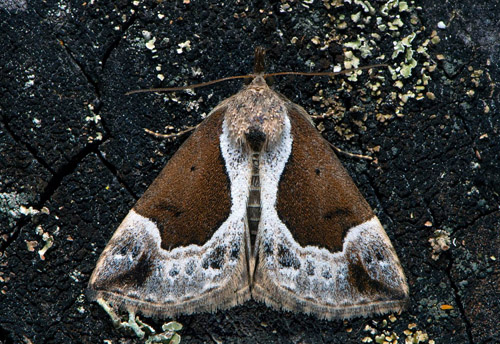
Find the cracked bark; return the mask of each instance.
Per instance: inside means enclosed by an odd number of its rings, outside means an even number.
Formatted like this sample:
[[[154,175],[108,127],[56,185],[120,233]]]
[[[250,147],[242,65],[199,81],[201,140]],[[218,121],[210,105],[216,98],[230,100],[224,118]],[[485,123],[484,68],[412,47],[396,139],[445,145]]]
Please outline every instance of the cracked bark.
[[[350,29],[330,33],[331,12],[320,2],[310,3],[308,9],[291,3],[292,12],[283,12],[278,5],[246,6],[163,2],[72,3],[35,2],[24,11],[0,14],[0,42],[4,48],[0,53],[1,131],[7,134],[0,138],[0,193],[33,195],[35,208],[49,207],[50,213],[18,218],[6,241],[0,243],[0,309],[0,341],[15,342],[81,342],[124,341],[97,306],[86,301],[83,295],[88,278],[102,249],[123,217],[183,141],[152,140],[141,128],[185,127],[214,106],[217,98],[236,93],[232,84],[198,92],[196,98],[180,93],[167,96],[122,97],[131,88],[188,82],[214,80],[222,75],[247,73],[254,45],[264,43],[270,48],[271,64],[278,69],[304,70],[328,68],[344,61],[342,44],[379,30],[367,20],[362,29],[349,20],[351,13],[358,13],[357,4],[344,3],[334,14],[344,13]],[[323,322],[303,315],[275,312],[253,301],[225,312],[181,317],[184,343],[198,343],[220,339],[228,343],[246,342],[293,343],[297,342],[354,343],[371,334],[362,330],[367,324],[379,331],[395,331],[403,341],[403,331],[413,322],[437,342],[492,343],[499,338],[490,332],[495,314],[499,314],[498,295],[487,288],[498,280],[498,272],[489,257],[497,255],[494,228],[498,228],[498,191],[493,183],[500,167],[493,154],[500,149],[499,128],[493,114],[498,107],[498,90],[491,87],[491,80],[499,80],[497,43],[484,39],[498,35],[494,10],[479,12],[472,2],[453,4],[424,1],[415,16],[426,29],[414,38],[421,43],[429,37],[437,22],[451,17],[451,10],[472,12],[470,16],[457,15],[444,30],[437,30],[442,43],[427,46],[431,58],[443,53],[428,88],[436,94],[435,102],[410,100],[404,107],[404,117],[380,123],[368,115],[364,140],[349,114],[340,123],[351,130],[358,148],[369,142],[381,147],[377,155],[384,173],[369,168],[354,178],[390,224],[396,248],[411,283],[412,304],[389,329],[380,327],[384,316],[343,322]],[[275,88],[309,109],[321,114],[326,109],[310,99],[324,80],[282,79]],[[458,242],[436,262],[431,259],[427,240],[433,229],[446,227]],[[361,108],[372,105],[358,98],[370,93],[365,82],[354,84],[361,92],[340,91],[339,101]],[[41,262],[36,252],[44,243],[36,231],[38,226],[54,237],[54,245]],[[397,35],[386,41],[382,32],[373,57],[392,53]],[[379,89],[390,104],[390,93],[403,91],[394,88],[389,74]],[[325,49],[308,43],[315,37],[335,37]],[[405,24],[401,36],[415,29],[405,11],[398,13]],[[471,69],[486,71],[476,87],[470,82]],[[455,302],[457,310],[446,313],[437,307],[443,302]],[[342,159],[352,176],[360,168],[348,159]],[[404,91],[411,90],[419,75],[405,79]],[[156,52],[144,47],[146,42],[154,36]],[[331,90],[341,89],[346,83],[333,80]],[[338,137],[331,124],[324,137]],[[491,112],[481,113],[481,101],[487,102]],[[39,242],[34,252],[29,251],[26,242]],[[102,117],[98,123],[86,121],[85,116]],[[438,306],[420,302],[435,297]],[[427,219],[434,223],[430,230],[423,225]],[[167,77],[163,83],[156,76],[160,73]],[[189,41],[190,50],[178,46]],[[472,88],[476,93],[471,98],[466,92]],[[419,66],[426,59],[420,55]],[[484,157],[478,159],[475,149]],[[0,211],[0,222],[6,219]]]
[[[466,314],[463,302],[459,294],[459,289],[455,281],[451,275],[451,271],[453,263],[453,258],[452,260],[451,254],[447,254],[448,264],[446,270],[446,274],[452,288],[453,288],[455,301],[457,305],[460,312],[462,318],[465,324],[468,338],[470,344],[474,344],[474,342],[471,329],[472,327],[471,323]]]

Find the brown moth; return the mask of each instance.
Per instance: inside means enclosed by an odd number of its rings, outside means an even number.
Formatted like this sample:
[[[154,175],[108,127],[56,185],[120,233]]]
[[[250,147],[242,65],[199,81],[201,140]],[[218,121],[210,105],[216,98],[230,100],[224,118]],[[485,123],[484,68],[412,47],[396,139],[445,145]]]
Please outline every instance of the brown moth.
[[[122,222],[104,250],[90,279],[89,287],[91,296],[96,299],[103,299],[130,311],[167,318],[178,315],[221,310],[240,304],[252,298],[276,309],[312,314],[323,319],[347,318],[401,310],[408,301],[408,288],[403,270],[393,247],[378,219],[341,164],[327,141],[319,134],[305,110],[271,89],[266,83],[263,71],[263,50],[256,49],[256,71],[250,84],[233,96],[221,102],[185,142]]]

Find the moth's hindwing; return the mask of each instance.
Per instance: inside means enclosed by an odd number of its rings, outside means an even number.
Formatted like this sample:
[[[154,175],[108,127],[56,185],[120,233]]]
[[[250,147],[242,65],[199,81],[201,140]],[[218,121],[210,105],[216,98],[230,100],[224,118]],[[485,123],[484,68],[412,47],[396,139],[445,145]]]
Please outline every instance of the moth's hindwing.
[[[232,209],[230,176],[226,173],[224,158],[221,154],[220,141],[224,111],[216,109],[185,142],[130,212],[116,231],[103,252],[91,277],[89,285],[90,293],[93,298],[103,298],[129,310],[140,311],[146,315],[170,317],[180,313],[186,314],[228,308],[250,298],[246,258],[244,210]]]
[[[258,260],[251,296],[275,308],[308,313],[327,319],[357,316],[401,310],[405,305],[408,295],[408,288],[402,268],[392,245],[379,221],[342,166],[329,145],[308,121],[308,116],[302,108],[289,102],[288,107],[289,127],[285,130],[281,143],[274,149],[265,153],[261,162],[261,181],[262,209],[257,241],[258,245]]]

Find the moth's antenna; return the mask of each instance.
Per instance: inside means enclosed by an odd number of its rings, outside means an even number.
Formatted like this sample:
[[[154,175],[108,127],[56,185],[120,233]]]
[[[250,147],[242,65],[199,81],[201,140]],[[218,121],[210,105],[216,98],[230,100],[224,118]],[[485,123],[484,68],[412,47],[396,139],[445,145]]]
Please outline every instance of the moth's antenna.
[[[244,75],[227,77],[202,83],[185,86],[165,88],[155,88],[135,90],[130,91],[125,93],[125,95],[129,95],[138,93],[157,92],[169,92],[182,90],[198,88],[229,80],[254,78],[255,77],[252,73],[248,75]]]
[[[155,88],[136,90],[128,91],[125,95],[150,92],[170,92],[197,88],[207,86],[225,81],[239,79],[252,79],[261,74],[264,78],[268,78],[276,76],[285,75],[317,76],[333,76],[350,73],[356,71],[389,66],[386,64],[378,64],[356,68],[352,68],[337,72],[280,72],[265,74],[263,74],[265,70],[265,49],[259,46],[255,48],[254,74],[227,77],[211,81],[186,86],[162,88]]]
[[[375,68],[383,67],[387,67],[389,65],[387,64],[374,64],[376,65],[372,65],[355,68],[346,69],[338,72],[278,72],[274,73],[264,74],[264,77],[270,77],[282,75],[291,75],[312,76],[333,76],[350,73],[353,72],[360,70],[365,70]]]
[[[206,86],[225,81],[237,79],[248,79],[255,78],[256,75],[261,74],[265,71],[265,49],[259,46],[255,48],[255,52],[254,73],[252,74],[228,77],[206,82],[202,83],[185,86],[164,88],[156,88],[137,90],[130,91],[124,94],[129,95],[138,93],[155,92],[169,92],[197,88]]]

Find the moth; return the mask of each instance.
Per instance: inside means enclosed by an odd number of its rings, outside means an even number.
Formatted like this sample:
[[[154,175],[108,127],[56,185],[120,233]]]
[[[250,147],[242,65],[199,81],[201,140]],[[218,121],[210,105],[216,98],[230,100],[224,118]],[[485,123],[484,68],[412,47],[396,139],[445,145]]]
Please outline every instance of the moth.
[[[236,94],[217,105],[176,153],[122,222],[103,251],[89,282],[90,296],[95,299],[103,299],[127,310],[164,318],[185,314],[223,310],[252,299],[262,302],[275,309],[312,314],[323,319],[348,318],[401,310],[406,306],[409,292],[404,273],[395,251],[380,222],[339,161],[329,144],[316,129],[306,111],[269,87],[263,73],[264,50],[256,49],[256,71],[251,82]]]

